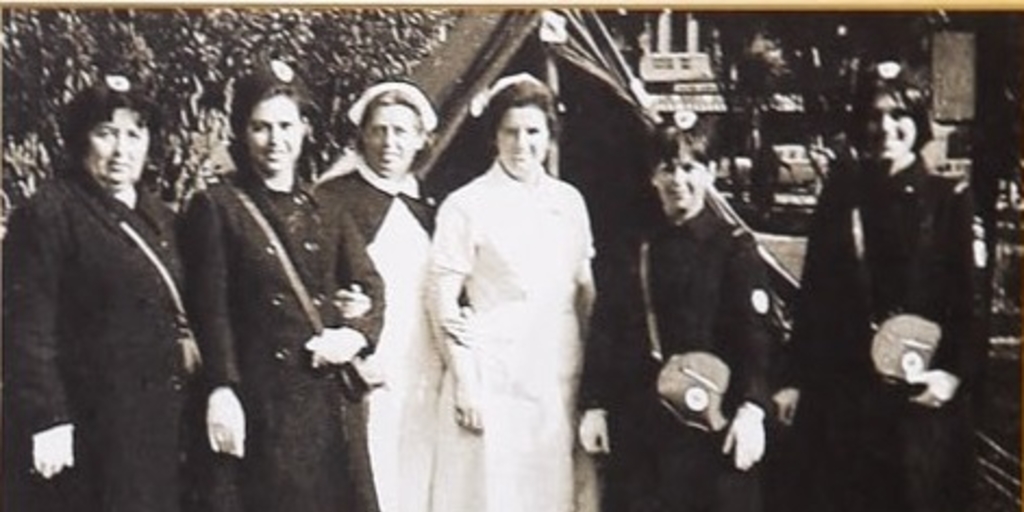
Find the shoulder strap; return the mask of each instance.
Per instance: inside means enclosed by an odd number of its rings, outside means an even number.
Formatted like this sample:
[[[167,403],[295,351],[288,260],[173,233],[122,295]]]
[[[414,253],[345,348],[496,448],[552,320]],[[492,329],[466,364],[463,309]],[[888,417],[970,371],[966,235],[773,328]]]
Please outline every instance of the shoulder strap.
[[[167,288],[174,304],[175,309],[178,314],[184,316],[185,310],[180,292],[169,271],[153,250],[136,230],[130,226],[128,222],[121,220],[118,225],[120,229],[135,243],[159,273]]]
[[[649,242],[645,240],[640,247],[640,259],[639,264],[641,285],[644,304],[646,321],[650,344],[650,351],[654,359],[660,362],[664,360],[658,327],[656,315],[654,308],[650,286],[649,267]]]
[[[281,241],[265,217],[256,206],[250,197],[242,190],[238,188],[232,188],[242,204],[263,232],[274,250],[296,297],[317,334],[323,332],[324,325],[320,315]]]

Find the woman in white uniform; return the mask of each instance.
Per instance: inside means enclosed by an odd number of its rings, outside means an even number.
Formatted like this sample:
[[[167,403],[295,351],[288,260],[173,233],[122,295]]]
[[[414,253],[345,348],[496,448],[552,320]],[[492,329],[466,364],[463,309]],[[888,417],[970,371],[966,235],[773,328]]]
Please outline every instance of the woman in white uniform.
[[[582,196],[570,185],[549,176],[545,168],[548,150],[558,130],[554,96],[548,88],[534,77],[523,74],[502,78],[473,102],[471,113],[482,114],[487,133],[493,133],[497,157],[486,172],[448,197],[439,210],[431,263],[431,311],[445,335],[441,345],[447,362],[440,401],[437,471],[434,479],[433,510],[448,512],[564,512],[576,510],[577,478],[574,469],[575,394],[581,367],[581,330],[586,324],[594,295],[590,264],[593,251],[588,216]]]
[[[353,217],[367,243],[367,251],[385,283],[384,327],[374,354],[367,362],[384,384],[369,394],[368,433],[369,456],[380,512],[425,512],[429,506],[430,477],[432,472],[437,404],[442,363],[432,338],[425,311],[424,292],[434,211],[432,203],[422,196],[419,182],[412,172],[415,159],[438,120],[426,96],[410,83],[386,82],[369,87],[348,111],[349,120],[359,128],[358,153],[338,170],[343,174],[319,184],[316,193],[327,213],[324,218],[340,218],[342,209]]]

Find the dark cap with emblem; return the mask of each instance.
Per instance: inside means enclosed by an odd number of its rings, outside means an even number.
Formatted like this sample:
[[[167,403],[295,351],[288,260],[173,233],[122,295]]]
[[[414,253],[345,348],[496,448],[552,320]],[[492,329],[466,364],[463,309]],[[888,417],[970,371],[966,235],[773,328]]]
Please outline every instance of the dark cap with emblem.
[[[676,418],[686,425],[708,431],[719,431],[728,423],[722,412],[722,399],[728,388],[730,373],[728,365],[718,357],[708,352],[695,351],[682,354],[673,355],[658,374],[657,388],[662,402]]]
[[[272,61],[258,65],[247,74],[238,79],[233,86],[233,99],[231,105],[231,127],[236,137],[243,133],[253,110],[261,102],[279,95],[289,97],[297,103],[302,114],[308,116],[315,112],[316,107],[309,90],[303,80],[290,65],[280,60]]]
[[[139,80],[129,74],[113,73],[100,76],[95,82],[78,93],[68,105],[63,120],[62,133],[72,160],[78,162],[85,156],[89,130],[110,119],[116,109],[127,109],[139,115],[139,122],[151,132],[153,140],[157,140],[156,132],[161,122],[161,113],[148,87]]]

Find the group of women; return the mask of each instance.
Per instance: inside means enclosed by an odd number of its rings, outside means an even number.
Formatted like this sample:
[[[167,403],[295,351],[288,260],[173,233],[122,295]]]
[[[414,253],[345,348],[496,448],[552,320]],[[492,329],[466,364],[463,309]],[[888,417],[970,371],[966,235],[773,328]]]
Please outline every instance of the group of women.
[[[347,112],[358,131],[357,154],[338,177],[310,184],[306,167],[314,102],[301,77],[287,64],[275,60],[235,80],[230,111],[233,175],[196,193],[179,216],[171,212],[144,185],[147,168],[157,167],[149,150],[159,141],[159,109],[141,87],[127,76],[109,75],[78,94],[68,108],[64,136],[71,164],[14,215],[5,242],[5,501],[5,510],[179,511],[191,504],[246,511],[398,511],[572,510],[575,497],[573,397],[581,360],[581,333],[592,292],[588,261],[592,252],[587,214],[579,192],[546,174],[544,162],[557,129],[554,95],[543,83],[526,74],[503,79],[478,97],[497,152],[488,172],[447,199],[435,221],[435,206],[411,170],[438,122],[427,96],[409,82],[385,82],[369,87]],[[212,466],[199,492],[183,476],[183,453],[192,471],[198,462]],[[199,455],[187,439],[202,437]]]
[[[411,83],[387,81],[368,88],[347,112],[358,133],[355,158],[346,159],[340,176],[310,184],[307,162],[315,104],[303,81],[290,66],[276,60],[235,80],[230,113],[235,174],[196,193],[181,216],[173,214],[143,186],[159,136],[159,110],[138,84],[126,76],[107,76],[78,94],[68,107],[63,136],[70,165],[13,215],[4,248],[4,510],[178,512],[190,507],[181,457],[231,470],[206,505],[247,511],[564,512],[594,508],[585,457],[576,446],[577,392],[594,289],[590,263],[594,253],[586,207],[579,191],[546,173],[545,162],[559,129],[555,97],[547,86],[527,73],[501,78],[476,98],[472,110],[492,137],[494,161],[481,163],[482,174],[449,196],[437,210],[412,171],[439,121],[427,97]],[[946,491],[949,463],[960,463],[960,420],[976,357],[960,325],[969,306],[948,301],[968,283],[937,284],[920,308],[885,290],[907,279],[878,271],[864,303],[936,316],[951,331],[936,360],[943,368],[919,377],[926,392],[892,406],[895,392],[865,386],[852,396],[825,392],[853,389],[834,378],[858,371],[868,355],[853,351],[869,321],[850,319],[849,339],[836,349],[829,319],[845,311],[840,296],[860,283],[856,257],[829,253],[830,246],[890,262],[921,263],[887,227],[895,214],[908,229],[922,215],[960,234],[967,214],[967,239],[942,239],[943,271],[961,277],[962,245],[970,243],[970,214],[962,192],[925,179],[920,152],[924,122],[906,112],[917,101],[896,90],[880,89],[867,118],[878,159],[892,164],[873,181],[837,189],[876,191],[863,204],[866,240],[843,238],[822,215],[808,255],[808,295],[799,305],[796,343],[800,386],[808,402],[807,439],[822,443],[813,467],[817,490],[847,495],[830,476],[844,473],[837,454],[873,448],[863,441],[836,447],[831,436],[851,432],[836,425],[813,426],[832,417],[836,403],[848,405],[844,419],[867,422],[861,405],[885,403],[889,420],[872,423],[902,432],[877,464],[858,459],[855,475],[866,480],[880,467],[894,480],[906,464],[926,464],[935,478],[910,480],[911,496],[898,502],[906,511],[955,501]],[[935,201],[885,210],[915,189],[885,196],[886,176],[898,176],[899,186],[934,188]],[[908,450],[937,440],[952,444],[944,459]],[[851,282],[839,282],[828,265],[849,259]],[[199,457],[186,441],[197,428],[203,441]],[[836,222],[847,222],[850,206],[842,202]]]

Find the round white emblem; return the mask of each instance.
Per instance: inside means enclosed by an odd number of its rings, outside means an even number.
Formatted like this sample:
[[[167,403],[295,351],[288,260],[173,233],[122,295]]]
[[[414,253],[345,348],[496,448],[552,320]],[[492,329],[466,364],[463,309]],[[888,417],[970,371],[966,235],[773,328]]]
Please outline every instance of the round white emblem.
[[[709,406],[709,396],[707,391],[700,387],[689,387],[684,394],[684,401],[688,409],[697,412],[702,412]]]
[[[694,127],[698,120],[698,116],[695,112],[688,110],[679,110],[674,113],[673,120],[676,126],[682,130],[688,130]]]
[[[108,88],[114,91],[121,92],[127,92],[130,88],[130,81],[125,76],[119,75],[107,75],[105,78],[105,82]]]
[[[884,79],[893,79],[900,73],[901,67],[898,63],[891,61],[888,61],[878,64],[877,69],[879,76]]]
[[[769,297],[766,291],[762,289],[755,289],[751,295],[751,303],[755,311],[759,314],[765,314],[768,312],[770,303]]]
[[[900,362],[901,368],[906,376],[909,377],[920,374],[924,371],[924,361],[921,355],[914,351],[908,351],[903,354]]]
[[[295,75],[293,69],[287,64],[278,60],[271,61],[271,69],[276,78],[285,83],[291,83]]]

